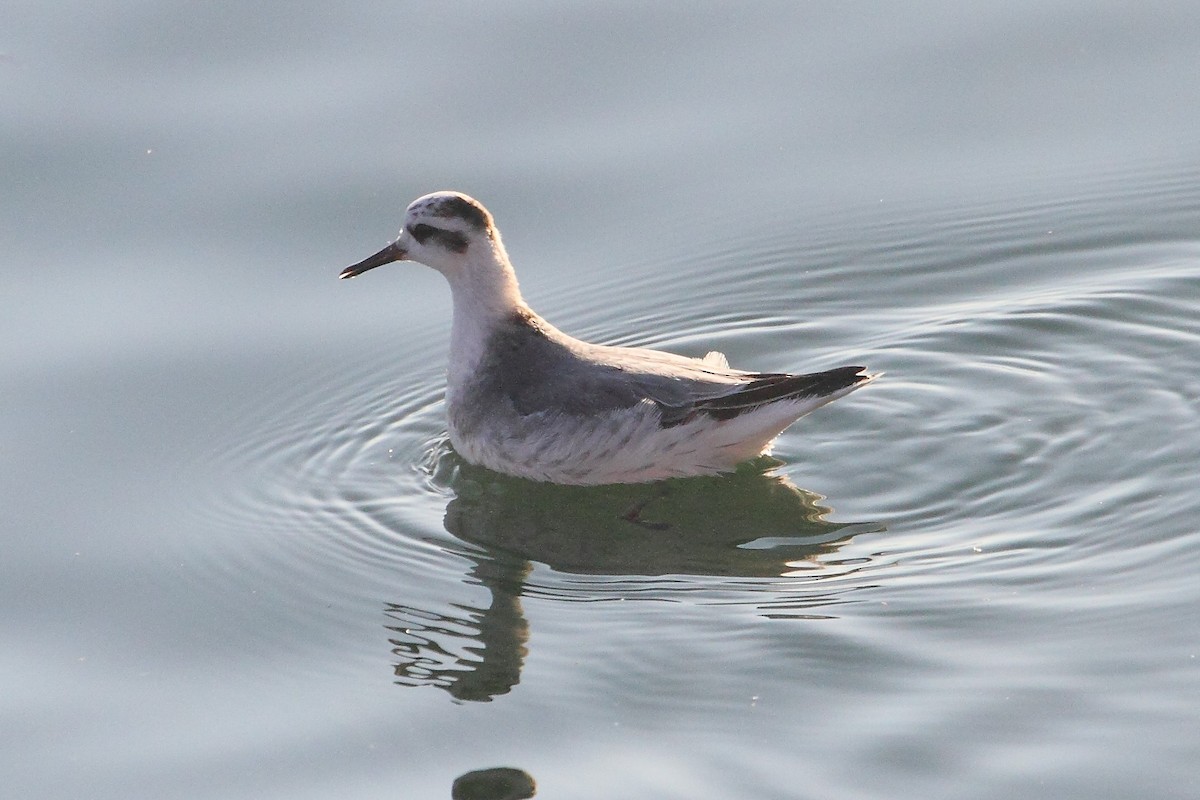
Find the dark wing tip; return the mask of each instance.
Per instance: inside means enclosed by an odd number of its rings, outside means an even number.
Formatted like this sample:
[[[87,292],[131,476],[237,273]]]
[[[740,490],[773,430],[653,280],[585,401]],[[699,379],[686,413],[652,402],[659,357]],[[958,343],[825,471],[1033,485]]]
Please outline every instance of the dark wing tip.
[[[801,375],[781,374],[760,374],[736,392],[696,404],[695,409],[703,411],[718,419],[729,419],[751,410],[776,401],[834,395],[874,380],[882,373],[867,373],[864,366],[854,365],[841,367],[826,371]]]

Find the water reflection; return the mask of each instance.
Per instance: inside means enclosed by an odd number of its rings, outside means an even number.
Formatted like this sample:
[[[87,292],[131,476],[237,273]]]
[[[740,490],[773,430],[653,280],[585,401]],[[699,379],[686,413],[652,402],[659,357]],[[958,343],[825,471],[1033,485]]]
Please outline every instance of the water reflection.
[[[469,577],[491,590],[492,601],[487,609],[478,609],[463,605],[455,605],[461,616],[434,613],[410,606],[387,604],[386,613],[396,624],[386,626],[395,636],[390,638],[393,654],[399,659],[394,667],[397,683],[405,685],[430,685],[445,689],[457,700],[485,702],[508,692],[519,682],[529,629],[519,600],[524,578],[530,568],[529,562],[500,554],[493,558],[486,554],[477,556]]]
[[[620,580],[529,586],[528,579],[534,563],[544,564],[563,576],[609,576],[635,582],[637,597],[673,599],[690,577],[750,578],[733,588],[752,593],[765,609],[779,609],[781,585],[778,579],[819,568],[857,532],[882,529],[877,524],[829,522],[818,497],[767,471],[775,462],[767,458],[732,475],[669,481],[642,486],[566,487],[514,479],[465,465],[458,466],[452,483],[457,496],[446,506],[444,528],[467,546],[460,553],[472,563],[467,579],[488,589],[492,597],[487,609],[455,604],[453,613],[437,613],[413,606],[387,604],[397,683],[441,687],[459,701],[488,701],[518,685],[530,630],[519,599],[531,591],[569,601],[625,598]],[[672,575],[672,581],[646,585],[645,579]],[[729,586],[708,584],[716,593]]]
[[[831,510],[819,505],[820,496],[794,487],[786,478],[765,471],[779,462],[764,458],[731,475],[685,479],[638,486],[570,487],[512,479],[463,464],[455,480],[456,497],[448,504],[444,520],[447,532],[492,554],[503,553],[544,564],[562,573],[586,575],[777,577],[789,571],[796,561],[816,559],[831,553],[863,526],[830,522],[824,518]]]

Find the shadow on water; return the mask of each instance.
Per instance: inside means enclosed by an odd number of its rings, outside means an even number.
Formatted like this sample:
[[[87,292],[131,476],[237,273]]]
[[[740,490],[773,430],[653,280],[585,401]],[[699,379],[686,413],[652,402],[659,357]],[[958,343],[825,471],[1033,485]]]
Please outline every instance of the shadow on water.
[[[485,609],[455,604],[453,614],[440,614],[404,604],[386,605],[398,684],[441,687],[459,701],[489,701],[518,685],[529,633],[520,598],[534,594],[575,602],[638,598],[676,600],[698,577],[746,579],[735,588],[773,598],[780,588],[780,579],[815,568],[859,532],[883,530],[874,523],[834,523],[824,518],[831,510],[818,504],[818,497],[767,471],[778,463],[764,458],[731,475],[675,480],[636,486],[570,487],[513,479],[460,463],[451,482],[455,494],[444,515],[444,528],[466,546],[458,553],[471,562],[468,580],[488,588],[492,601]],[[545,565],[562,577],[601,576],[607,580],[568,582],[567,588],[529,584],[535,563]],[[647,585],[645,578],[671,578]],[[727,587],[723,583],[709,589],[718,593]]]

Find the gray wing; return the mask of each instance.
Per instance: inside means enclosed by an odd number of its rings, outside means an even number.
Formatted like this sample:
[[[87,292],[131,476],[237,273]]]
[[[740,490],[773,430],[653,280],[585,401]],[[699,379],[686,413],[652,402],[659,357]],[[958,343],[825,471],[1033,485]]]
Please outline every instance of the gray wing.
[[[707,392],[696,381],[673,377],[627,364],[620,357],[620,348],[602,348],[584,344],[523,316],[511,321],[492,335],[478,377],[480,387],[511,402],[517,412],[524,415],[554,410],[574,415],[588,415],[629,408],[648,401],[667,407],[688,403],[694,394],[715,395],[729,388],[729,382],[713,382]]]
[[[493,335],[479,373],[480,384],[510,402],[518,413],[525,415],[553,411],[585,416],[634,407],[649,401],[659,408],[664,426],[677,425],[702,412],[722,420],[774,401],[828,395],[867,380],[862,367],[850,366],[814,374],[750,373],[729,369],[710,353],[703,361],[654,350],[588,345],[565,335],[530,313],[516,315]]]

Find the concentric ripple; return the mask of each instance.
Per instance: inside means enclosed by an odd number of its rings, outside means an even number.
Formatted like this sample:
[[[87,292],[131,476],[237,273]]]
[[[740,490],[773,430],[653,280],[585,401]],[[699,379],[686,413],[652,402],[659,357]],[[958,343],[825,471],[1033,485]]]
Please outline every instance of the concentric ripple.
[[[333,357],[316,382],[273,386],[224,425],[211,450],[202,516],[210,533],[197,574],[210,585],[304,591],[333,611],[295,623],[318,634],[350,606],[368,608],[391,653],[397,683],[439,686],[461,700],[487,700],[509,691],[519,680],[531,624],[521,601],[580,604],[638,601],[747,609],[760,619],[836,617],[854,605],[887,603],[937,587],[953,609],[970,605],[984,560],[991,582],[1012,575],[1057,580],[1062,567],[1088,581],[1138,563],[1163,575],[1162,550],[1172,548],[1180,532],[1164,524],[1162,497],[1186,497],[1200,434],[1200,329],[1192,298],[1200,296],[1200,246],[1169,231],[1119,241],[1089,221],[1087,209],[1065,203],[1015,215],[978,209],[972,218],[934,217],[902,227],[882,220],[853,240],[818,229],[807,244],[796,232],[758,237],[755,247],[711,246],[630,272],[628,283],[587,292],[570,289],[542,310],[560,326],[589,339],[657,345],[696,356],[716,347],[751,369],[814,369],[859,362],[887,373],[876,385],[803,420],[779,438],[776,456],[728,476],[628,487],[559,487],[506,478],[462,463],[446,443],[443,401],[445,330],[408,340],[403,347]],[[675,272],[684,261],[697,270],[685,302],[637,305],[618,318],[601,310]],[[1131,547],[1113,546],[1130,525],[1150,532]],[[1063,226],[1040,248],[1041,213]],[[732,292],[727,275],[736,267],[740,281]],[[1075,596],[1064,581],[1063,603]]]
[[[631,487],[559,487],[508,478],[462,464],[445,440],[441,343],[433,333],[398,361],[392,353],[356,353],[354,371],[332,366],[310,385],[271,385],[224,421],[199,484],[211,490],[197,511],[206,540],[190,554],[191,576],[217,595],[244,596],[245,588],[289,594],[299,588],[323,607],[287,624],[288,636],[304,630],[318,637],[341,613],[371,605],[394,650],[398,681],[452,687],[465,700],[502,692],[491,684],[458,686],[463,662],[482,639],[507,642],[488,663],[511,663],[525,623],[517,608],[522,597],[577,603],[622,600],[748,605],[769,616],[808,616],[813,608],[851,602],[862,558],[843,558],[838,551],[859,532],[882,529],[877,522],[829,522],[820,498],[771,471],[779,464],[767,459],[732,476]],[[422,364],[404,363],[423,351],[440,353]],[[479,680],[488,672],[476,666],[466,670]],[[692,334],[716,322],[692,323]]]

